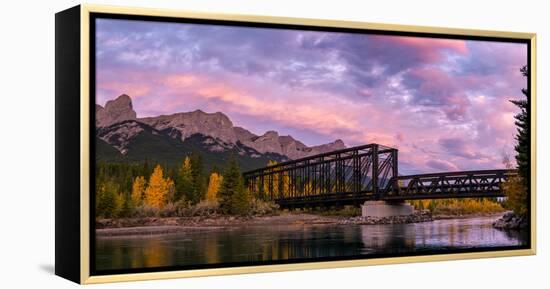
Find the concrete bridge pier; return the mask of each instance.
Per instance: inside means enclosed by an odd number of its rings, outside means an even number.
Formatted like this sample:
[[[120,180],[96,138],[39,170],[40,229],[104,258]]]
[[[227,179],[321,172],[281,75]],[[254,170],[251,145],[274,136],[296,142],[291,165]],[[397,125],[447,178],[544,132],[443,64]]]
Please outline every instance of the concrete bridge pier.
[[[413,206],[407,203],[403,202],[398,202],[376,201],[366,201],[362,206],[362,216],[367,218],[367,216],[380,218],[384,217],[409,215],[413,214],[414,210]]]

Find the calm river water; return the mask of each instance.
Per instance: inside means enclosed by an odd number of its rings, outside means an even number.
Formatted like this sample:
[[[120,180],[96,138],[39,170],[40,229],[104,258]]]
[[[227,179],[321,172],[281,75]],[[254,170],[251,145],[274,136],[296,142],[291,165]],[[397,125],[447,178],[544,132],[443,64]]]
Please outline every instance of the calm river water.
[[[476,218],[439,220],[433,222],[395,225],[295,225],[273,226],[250,226],[209,229],[193,229],[188,232],[162,235],[117,237],[101,237],[96,240],[96,269],[101,270],[208,264],[235,262],[266,261],[326,257],[365,255],[383,253],[410,253],[426,251],[443,251],[448,249],[511,246],[524,245],[526,241],[526,233],[509,233],[494,229],[491,224],[498,217],[480,217]]]

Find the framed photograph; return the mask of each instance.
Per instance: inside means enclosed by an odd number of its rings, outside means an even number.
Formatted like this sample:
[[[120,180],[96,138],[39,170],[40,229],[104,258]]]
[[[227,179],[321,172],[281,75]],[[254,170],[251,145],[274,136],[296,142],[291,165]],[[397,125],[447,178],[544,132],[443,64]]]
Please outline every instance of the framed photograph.
[[[56,13],[56,274],[81,284],[107,282],[417,262],[535,254],[535,111],[535,34],[244,15],[228,15],[136,8],[82,5]]]

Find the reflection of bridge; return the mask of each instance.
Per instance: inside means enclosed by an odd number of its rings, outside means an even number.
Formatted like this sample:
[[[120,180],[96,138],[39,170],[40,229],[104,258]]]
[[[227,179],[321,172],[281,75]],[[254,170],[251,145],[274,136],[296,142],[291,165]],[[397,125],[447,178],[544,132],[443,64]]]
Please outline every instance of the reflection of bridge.
[[[514,170],[489,170],[435,173],[404,176],[398,176],[398,150],[377,144],[368,144],[308,157],[278,164],[243,173],[247,187],[260,198],[274,201],[283,207],[302,207],[307,206],[359,204],[371,200],[400,201],[414,199],[457,198],[480,197],[503,197],[501,185],[509,176],[517,174]]]

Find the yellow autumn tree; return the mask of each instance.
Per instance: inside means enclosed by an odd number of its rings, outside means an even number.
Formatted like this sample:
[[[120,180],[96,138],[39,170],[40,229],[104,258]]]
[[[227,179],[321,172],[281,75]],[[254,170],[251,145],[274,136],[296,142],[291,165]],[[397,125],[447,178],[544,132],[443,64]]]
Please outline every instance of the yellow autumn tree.
[[[288,171],[284,171],[282,177],[282,181],[283,189],[282,187],[283,195],[283,196],[288,197],[290,196],[290,192],[291,184],[290,177]]]
[[[159,209],[163,207],[166,203],[168,198],[170,187],[170,182],[173,187],[173,181],[164,179],[162,167],[158,164],[154,169],[153,173],[151,174],[147,188],[145,191],[145,204],[153,207]]]
[[[505,206],[509,209],[513,210],[515,214],[522,216],[527,215],[528,211],[528,195],[524,185],[520,176],[511,176],[507,181],[502,184],[502,188],[506,197]]]
[[[143,176],[139,176],[134,179],[132,186],[132,189],[131,198],[133,205],[138,206],[142,205],[145,193],[146,187],[146,181],[144,177]]]
[[[304,185],[304,195],[308,195],[312,194],[313,190],[313,187],[311,181],[307,181]]]
[[[264,188],[263,192],[264,196],[268,196],[272,194],[273,196],[277,196],[279,192],[279,174],[274,170],[276,169],[272,169],[270,174],[269,174],[263,177],[265,178],[264,184]],[[267,166],[270,167],[277,165],[276,161],[269,160]]]
[[[525,216],[528,212],[528,194],[526,189],[525,184],[520,175],[515,176],[511,176],[501,185],[504,193],[506,197],[505,206],[509,209],[513,210],[516,215]],[[504,166],[508,169],[513,169],[514,167],[508,155],[503,155],[503,162]]]
[[[210,176],[209,178],[209,182],[206,195],[206,200],[209,201],[216,201],[218,192],[223,179],[223,177],[219,173],[213,172]]]

